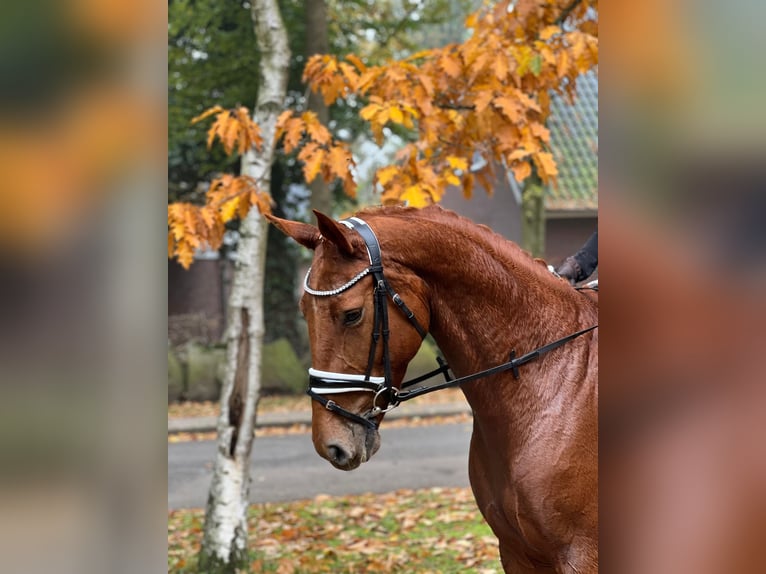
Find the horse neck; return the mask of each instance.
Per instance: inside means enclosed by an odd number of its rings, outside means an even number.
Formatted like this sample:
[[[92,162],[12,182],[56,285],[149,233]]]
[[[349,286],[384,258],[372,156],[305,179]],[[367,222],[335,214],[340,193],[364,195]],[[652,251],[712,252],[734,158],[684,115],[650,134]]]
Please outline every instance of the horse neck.
[[[455,229],[439,223],[421,222],[416,226],[409,226],[396,235],[398,245],[385,251],[402,254],[406,260],[400,260],[428,284],[431,312],[430,331],[457,377],[472,373],[506,362],[512,349],[519,356],[596,322],[596,314],[592,303],[564,282],[548,276],[548,271],[515,246],[486,229],[475,226],[462,225]],[[462,388],[475,411],[482,401],[482,394],[473,391],[478,386],[474,382]],[[522,367],[531,376],[537,368],[534,362]],[[438,251],[422,248],[427,243],[442,246]]]

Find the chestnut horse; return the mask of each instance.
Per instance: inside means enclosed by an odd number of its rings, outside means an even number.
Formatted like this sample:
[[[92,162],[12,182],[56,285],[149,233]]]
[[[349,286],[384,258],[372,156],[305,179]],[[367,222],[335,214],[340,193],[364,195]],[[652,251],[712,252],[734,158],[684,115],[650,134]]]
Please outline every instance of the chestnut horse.
[[[381,446],[377,427],[388,408],[396,405],[407,365],[417,352],[426,331],[431,333],[456,376],[463,377],[500,365],[506,366],[460,386],[474,413],[468,475],[479,509],[499,540],[501,560],[506,572],[596,572],[598,567],[597,517],[597,369],[597,331],[590,330],[597,322],[597,303],[548,271],[545,266],[508,240],[437,205],[421,210],[397,207],[367,209],[340,223],[316,211],[318,226],[268,217],[284,233],[315,252],[300,305],[308,325],[313,363],[309,393],[313,397],[312,438],[317,452],[339,469],[352,470],[370,458]],[[567,340],[513,365],[507,362],[514,352],[527,353],[561,340]]]

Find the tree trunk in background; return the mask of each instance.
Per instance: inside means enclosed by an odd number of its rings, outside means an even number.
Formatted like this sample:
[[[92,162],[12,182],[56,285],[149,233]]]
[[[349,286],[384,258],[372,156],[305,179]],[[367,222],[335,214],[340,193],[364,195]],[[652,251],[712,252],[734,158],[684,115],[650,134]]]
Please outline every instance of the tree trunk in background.
[[[522,246],[535,257],[544,257],[545,251],[545,204],[544,200],[545,188],[535,176],[529,178],[523,190],[522,197]]]
[[[247,569],[247,512],[249,489],[249,464],[260,384],[261,350],[264,330],[263,311],[263,289],[267,223],[254,208],[241,223],[232,288],[228,305],[227,348],[227,370],[221,396],[221,413],[218,423],[218,445],[214,473],[207,504],[203,539],[199,562],[199,571],[207,573],[234,572],[241,568]],[[254,120],[260,127],[264,143],[261,152],[248,151],[242,159],[242,174],[254,177],[260,190],[269,190],[274,150],[274,135],[276,119],[284,106],[290,56],[286,32],[276,0],[253,0],[251,10],[260,57],[258,96],[254,112]]]
[[[305,0],[305,20],[306,28],[305,51],[306,60],[314,54],[327,54],[329,50],[326,0]],[[331,190],[321,177],[317,177],[310,185],[311,193],[311,208],[316,209],[326,214],[332,214],[333,203]],[[329,112],[321,95],[310,92],[308,100],[308,109],[316,113],[322,125],[328,126],[329,120]]]

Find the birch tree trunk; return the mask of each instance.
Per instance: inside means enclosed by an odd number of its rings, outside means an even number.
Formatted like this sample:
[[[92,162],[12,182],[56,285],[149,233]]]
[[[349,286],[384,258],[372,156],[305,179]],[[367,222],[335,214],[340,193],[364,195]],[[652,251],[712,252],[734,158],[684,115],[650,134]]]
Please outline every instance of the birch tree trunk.
[[[199,571],[207,573],[234,572],[247,566],[247,512],[250,484],[249,465],[260,385],[261,352],[264,331],[263,310],[263,291],[267,228],[267,223],[254,208],[241,223],[233,282],[227,312],[227,368],[221,395],[221,413],[218,422],[218,444],[214,473],[207,504],[203,540],[199,560]],[[252,0],[251,12],[260,56],[258,95],[253,118],[260,127],[264,143],[261,152],[247,151],[242,162],[242,173],[255,179],[260,190],[269,190],[274,151],[275,123],[284,106],[290,56],[286,32],[276,0]]]

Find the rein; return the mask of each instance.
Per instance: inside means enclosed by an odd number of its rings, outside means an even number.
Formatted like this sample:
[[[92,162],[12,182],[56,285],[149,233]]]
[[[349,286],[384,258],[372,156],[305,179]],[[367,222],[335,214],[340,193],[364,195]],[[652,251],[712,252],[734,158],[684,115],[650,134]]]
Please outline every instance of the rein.
[[[366,222],[354,216],[339,222],[361,235],[365,242],[371,264],[342,286],[326,291],[312,289],[309,285],[310,267],[304,279],[304,289],[309,295],[321,297],[335,296],[352,287],[370,273],[373,279],[374,314],[372,336],[367,368],[364,375],[329,372],[310,368],[307,394],[331,411],[371,429],[377,429],[379,425],[378,416],[395,408],[403,402],[425,394],[471,382],[475,380],[510,370],[515,379],[519,379],[518,367],[530,362],[580,336],[596,329],[597,325],[575,332],[527,353],[517,358],[513,349],[508,362],[456,379],[449,374],[449,366],[441,357],[437,357],[438,368],[417,378],[402,383],[401,388],[405,389],[442,374],[446,382],[409,390],[399,390],[393,386],[389,351],[388,298],[392,300],[423,339],[427,333],[401,298],[392,288],[384,276],[379,242],[373,231]],[[349,411],[323,395],[360,391],[375,393],[371,410],[362,415]],[[379,341],[383,349],[384,376],[371,376]],[[385,409],[377,406],[378,399],[383,394],[388,400]]]

